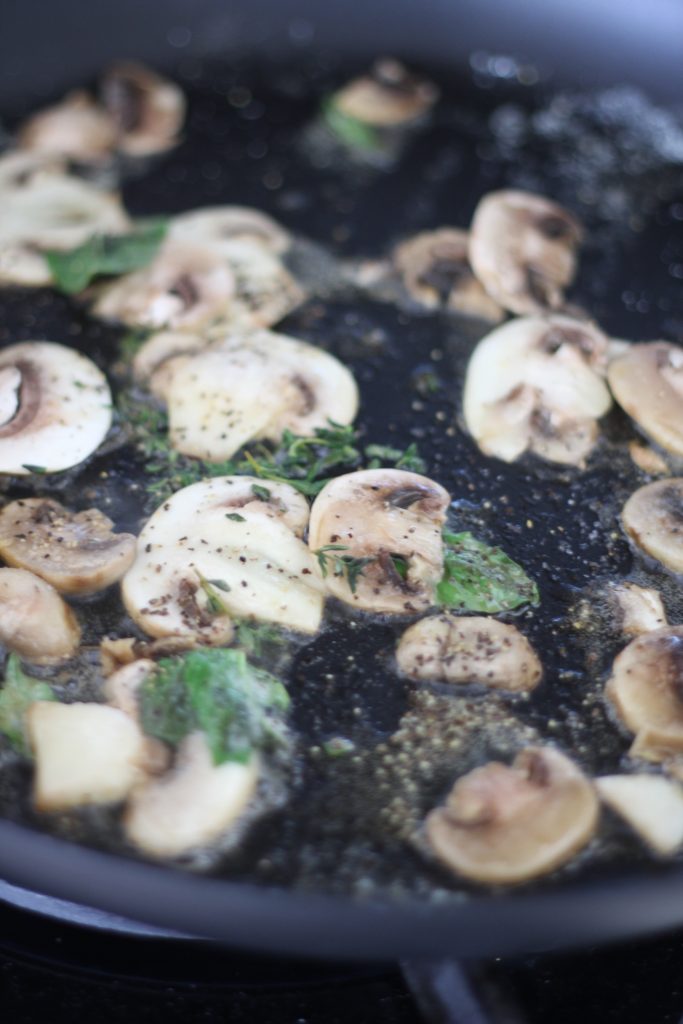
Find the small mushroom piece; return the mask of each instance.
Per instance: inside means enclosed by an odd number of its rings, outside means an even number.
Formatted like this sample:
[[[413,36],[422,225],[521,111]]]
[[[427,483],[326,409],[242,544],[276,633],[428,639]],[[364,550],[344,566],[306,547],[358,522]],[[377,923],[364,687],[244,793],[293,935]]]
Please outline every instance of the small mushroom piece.
[[[608,382],[616,401],[635,421],[645,434],[668,451],[683,456],[683,350],[679,346],[662,341],[630,345],[624,354],[611,361],[608,370]]]
[[[515,319],[497,328],[483,338],[475,348],[467,369],[463,401],[466,426],[484,453],[511,462],[528,450],[549,461],[581,466],[597,440],[598,433],[597,420],[608,412],[612,399],[603,378],[606,365],[607,339],[595,326],[560,315],[547,318],[533,317]]]
[[[641,487],[628,499],[622,511],[622,524],[627,534],[637,547],[675,573],[683,573],[683,478],[671,478],[654,482]]]
[[[421,475],[397,469],[362,470],[338,477],[326,484],[314,501],[309,528],[309,546],[326,567],[326,585],[330,593],[352,606],[369,611],[407,615],[429,608],[435,601],[435,589],[443,574],[443,553],[442,530],[450,500],[448,492],[437,483]],[[343,568],[345,559],[351,559],[360,573]]]
[[[34,471],[51,472],[63,470],[79,464],[96,450],[108,432],[112,416],[112,399],[106,378],[92,361],[78,352],[59,344],[45,341],[28,341],[0,350],[0,406],[5,416],[0,425],[0,473],[26,475]]]
[[[48,664],[68,659],[76,653],[80,639],[80,628],[73,612],[52,586],[32,573],[22,569],[0,568],[0,642],[23,658],[39,664]]]
[[[142,157],[166,151],[176,145],[185,117],[186,103],[181,88],[140,64],[125,62],[112,67],[103,78],[101,84],[101,98],[105,109],[116,126],[119,149],[128,155]]]
[[[493,761],[458,779],[443,806],[431,811],[426,820],[426,837],[433,851],[445,865],[464,877],[487,884],[516,884],[546,874],[565,863],[590,841],[596,830],[598,817],[598,799],[591,783],[570,759],[551,747],[528,747],[521,751],[510,766]]]
[[[211,843],[228,830],[243,814],[255,794],[260,772],[258,759],[254,756],[248,763],[226,762],[218,766],[214,765],[204,734],[197,732],[189,735],[180,746],[174,768],[159,779],[147,782],[133,792],[124,816],[124,829],[129,840],[148,855],[161,858],[174,858]]]
[[[683,626],[669,626],[637,636],[615,659],[605,692],[621,721],[629,731],[636,735],[630,754],[652,761],[664,761],[683,750]]]
[[[577,220],[559,205],[541,196],[521,191],[505,190],[486,194],[475,209],[470,229],[469,257],[472,269],[491,297],[504,308],[519,315],[525,315],[560,309],[564,301],[564,289],[573,279],[576,267],[576,250],[583,233]]]
[[[427,617],[410,626],[400,639],[397,650],[398,669],[412,679],[443,681],[449,683],[477,683],[493,688],[514,691],[527,691],[536,687],[542,678],[542,665],[530,643],[515,626],[487,617],[442,614]]]
[[[644,472],[652,476],[670,475],[671,471],[662,456],[652,448],[633,440],[628,443],[628,448],[630,456],[635,465]]]
[[[137,725],[142,728],[139,711],[138,694],[141,686],[156,668],[155,663],[149,659],[141,658],[119,668],[108,677],[105,683],[104,692],[109,705],[122,711],[134,720]],[[171,757],[170,749],[167,744],[155,738],[145,735],[138,762],[141,768],[150,775],[160,774],[168,768]]]
[[[94,102],[87,92],[77,91],[69,94],[58,104],[42,110],[30,117],[21,128],[18,138],[19,147],[26,150],[59,155],[83,163],[100,163],[111,155],[116,143],[116,126],[109,114]]]
[[[601,776],[594,781],[601,800],[625,821],[656,854],[671,856],[683,845],[683,787],[661,776],[648,774]]]
[[[89,594],[102,590],[120,578],[131,565],[135,556],[136,538],[130,534],[114,534],[112,521],[96,508],[74,514],[56,501],[46,498],[28,498],[9,503],[0,512],[0,555],[8,565],[27,569],[46,580],[64,594]]]
[[[438,99],[438,91],[434,84],[412,74],[398,61],[384,57],[375,63],[370,73],[351,81],[334,95],[333,100],[336,108],[344,115],[374,127],[383,128],[401,126],[415,121],[429,110]]]
[[[667,626],[667,618],[660,593],[653,589],[643,588],[631,581],[612,585],[608,592],[614,604],[621,632],[629,636],[637,636]]]
[[[445,227],[436,230],[423,232],[403,242],[395,248],[392,255],[393,263],[409,295],[419,304],[429,309],[442,307],[493,322],[499,322],[503,317],[503,310],[489,295],[473,273],[468,260],[468,232],[453,228]]]
[[[233,251],[234,243],[245,240],[258,243],[275,255],[281,255],[289,249],[291,244],[291,237],[287,231],[272,218],[259,210],[244,206],[226,205],[189,211],[173,218],[169,226],[169,237],[184,243],[223,246],[228,255]]]

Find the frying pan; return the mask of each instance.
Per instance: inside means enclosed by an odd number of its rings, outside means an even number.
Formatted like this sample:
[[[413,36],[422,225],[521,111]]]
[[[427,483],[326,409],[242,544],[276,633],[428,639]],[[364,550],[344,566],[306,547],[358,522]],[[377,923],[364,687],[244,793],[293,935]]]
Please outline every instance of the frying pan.
[[[133,213],[173,212],[217,202],[245,202],[269,211],[300,235],[334,247],[338,259],[378,255],[401,236],[442,223],[466,224],[481,194],[508,184],[545,192],[579,212],[589,231],[573,300],[587,308],[610,334],[635,339],[683,337],[682,136],[674,116],[632,90],[612,88],[624,79],[664,105],[683,93],[677,43],[683,36],[683,12],[662,0],[646,5],[520,5],[513,25],[501,21],[499,3],[367,3],[358,11],[341,4],[197,4],[64,3],[53,9],[29,2],[3,11],[0,32],[0,95],[8,126],[25,111],[96,74],[103,64],[125,53],[176,73],[192,101],[186,140],[154,173],[128,179],[124,197]],[[359,751],[377,749],[410,715],[417,695],[387,671],[398,628],[388,623],[355,624],[335,612],[329,630],[297,653],[288,681],[304,753],[296,800],[255,825],[220,877],[141,863],[118,849],[98,849],[95,834],[77,835],[83,846],[46,833],[26,802],[23,769],[4,774],[0,828],[0,874],[13,884],[169,929],[248,948],[323,956],[374,957],[506,954],[600,941],[683,924],[683,868],[653,863],[615,820],[606,819],[598,844],[564,871],[531,887],[492,894],[455,882],[407,843],[376,825],[383,798],[361,777],[377,768],[376,760],[327,761],[313,754],[332,733],[353,737]],[[628,743],[607,716],[600,698],[604,673],[620,643],[605,625],[588,642],[571,628],[570,607],[601,580],[628,575],[663,587],[671,621],[683,621],[683,604],[676,585],[637,561],[615,527],[621,502],[645,479],[625,454],[631,427],[617,411],[606,420],[603,439],[584,474],[530,462],[508,467],[481,457],[460,427],[458,397],[468,353],[486,328],[470,320],[421,315],[342,289],[294,314],[283,326],[338,353],[354,369],[362,390],[361,428],[370,440],[404,446],[417,440],[427,467],[455,496],[454,522],[506,548],[541,583],[542,607],[519,618],[545,663],[546,680],[530,700],[433,693],[438,713],[458,702],[475,718],[465,762],[510,753],[522,734],[554,740],[577,756],[591,774],[617,770]],[[445,99],[433,125],[410,143],[395,175],[332,161],[313,168],[301,139],[319,96],[382,51],[409,59],[437,77]],[[84,347],[100,363],[110,363],[120,332],[91,321],[54,293],[0,293],[0,343],[42,336]],[[76,505],[101,494],[103,465],[116,481],[110,514],[123,529],[140,521],[140,500],[125,485],[141,473],[134,451],[124,446],[64,482],[61,497]],[[437,762],[415,798],[422,811],[440,800],[456,772],[455,763]],[[113,613],[107,596],[81,610],[92,639],[103,632]],[[228,109],[230,89],[238,84],[253,94],[242,115]],[[494,706],[493,724],[480,710]]]

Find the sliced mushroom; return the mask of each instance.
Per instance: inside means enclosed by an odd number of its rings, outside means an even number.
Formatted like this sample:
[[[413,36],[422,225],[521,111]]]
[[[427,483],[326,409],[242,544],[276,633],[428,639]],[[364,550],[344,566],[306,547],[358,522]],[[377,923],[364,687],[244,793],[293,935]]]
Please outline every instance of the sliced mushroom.
[[[170,441],[180,452],[213,461],[221,461],[231,457],[241,446],[254,439],[279,440],[285,428],[304,435],[311,435],[315,428],[327,426],[329,420],[342,424],[351,423],[357,411],[358,393],[353,376],[337,359],[317,347],[280,334],[262,331],[243,335],[231,335],[191,359],[167,363],[164,379],[169,412]],[[152,377],[152,383],[159,387],[159,377]]]
[[[117,671],[138,661],[148,661],[155,658],[172,656],[194,648],[196,644],[192,637],[182,636],[169,636],[152,641],[142,640],[132,637],[116,638],[104,637],[100,642],[100,656],[103,674],[107,677],[111,676]]]
[[[608,370],[608,381],[616,401],[636,422],[648,436],[667,450],[683,456],[683,348],[663,341],[646,343],[630,345],[624,354],[611,361]]]
[[[118,138],[118,148],[123,152],[133,156],[146,156],[162,152],[176,145],[185,117],[186,103],[181,88],[140,64],[125,62],[112,67],[101,81],[101,96],[103,105],[116,127]]]
[[[288,485],[271,483],[244,476],[213,478],[180,490],[154,513],[139,536],[137,559],[122,581],[122,594],[127,610],[142,629],[152,637],[191,636],[206,644],[226,644],[232,638],[232,616],[277,622],[299,631],[313,633],[318,629],[322,613],[324,589],[316,562],[301,539],[308,517],[308,507],[301,495]]]
[[[31,661],[38,663],[53,663],[73,657],[78,647],[80,638],[80,628],[73,612],[52,586],[32,573],[22,569],[0,568],[0,642],[10,650]]]
[[[288,232],[272,218],[260,211],[249,207],[233,205],[226,205],[189,211],[173,218],[169,227],[169,236],[176,240],[193,244],[208,244],[220,247],[224,245],[228,256],[233,250],[234,243],[245,240],[258,243],[276,255],[281,255],[290,248],[291,238]]]
[[[342,601],[364,610],[407,615],[428,608],[434,603],[436,586],[443,574],[443,554],[442,531],[451,497],[442,486],[423,476],[395,468],[360,471],[338,477],[326,484],[313,503],[309,528],[309,547],[325,563],[327,590]],[[361,571],[358,575],[343,568],[343,559],[352,559]]]
[[[53,499],[31,498],[11,502],[0,511],[0,555],[7,564],[30,570],[49,582],[59,591],[70,594],[89,594],[103,589],[120,578],[134,561],[136,540],[132,534],[113,534],[113,522],[96,508],[74,514]]]
[[[519,753],[511,766],[492,761],[457,780],[444,806],[432,811],[426,819],[426,836],[435,854],[445,865],[460,875],[487,884],[515,884],[546,874],[565,863],[590,841],[596,830],[598,817],[598,801],[592,784],[569,758],[550,747],[528,747]]]
[[[59,103],[36,113],[22,126],[18,139],[19,146],[27,150],[57,154],[84,163],[98,163],[109,157],[115,148],[117,132],[114,121],[105,110],[96,104],[85,91],[77,91],[69,94]]]
[[[633,440],[628,443],[628,449],[632,460],[637,467],[647,474],[654,476],[670,475],[670,470],[667,464],[660,454],[647,445],[645,445]]]
[[[592,325],[561,316],[519,318],[503,325],[485,336],[476,347],[468,365],[464,391],[464,414],[467,426],[483,453],[511,462],[528,449],[548,461],[581,466],[598,438],[597,420],[611,407],[611,397],[603,379],[606,364],[607,338]]]
[[[106,379],[93,362],[78,352],[59,344],[43,341],[28,341],[0,350],[0,405],[5,417],[0,424],[0,473],[26,475],[34,471],[51,472],[63,470],[79,464],[96,450],[108,432],[112,416],[112,399]]]
[[[124,818],[124,826],[128,839],[136,846],[151,856],[173,858],[189,852],[218,838],[243,814],[256,791],[259,774],[259,760],[254,756],[248,763],[226,762],[217,766],[213,763],[208,745],[202,733],[193,733],[184,740],[179,749],[174,769],[159,779],[142,784],[131,796]]]
[[[407,291],[416,302],[430,309],[443,307],[486,320],[497,322],[503,318],[503,310],[489,295],[473,273],[468,260],[468,232],[453,228],[446,227],[421,233],[397,245],[393,253],[393,263],[400,276]]]
[[[370,74],[355,79],[333,95],[333,100],[336,108],[346,116],[375,127],[397,127],[412,122],[427,112],[438,98],[438,90],[433,83],[415,76],[396,60],[384,58],[375,63]]]
[[[494,688],[514,691],[534,689],[542,677],[542,666],[530,643],[515,626],[485,617],[442,614],[424,618],[408,628],[399,641],[397,652],[398,669],[411,678],[421,680],[440,680],[450,683],[477,683]]]
[[[155,663],[149,659],[141,658],[119,668],[109,676],[105,683],[104,692],[109,705],[119,709],[129,716],[141,727],[138,695],[140,688],[145,681],[156,669]],[[160,774],[168,768],[171,758],[170,748],[163,742],[152,737],[145,736],[142,750],[138,759],[139,766],[148,774]]]
[[[608,592],[616,607],[619,627],[623,633],[629,636],[635,636],[661,628],[667,625],[667,618],[660,593],[654,589],[644,588],[632,582],[625,582],[611,586]]]
[[[132,365],[133,374],[137,382],[148,386],[154,395],[161,401],[165,401],[173,372],[180,367],[180,358],[187,362],[188,358],[204,350],[209,345],[209,340],[205,335],[195,334],[184,331],[163,331],[151,335],[140,347],[133,358]]]
[[[596,779],[595,783],[601,800],[628,823],[655,853],[669,857],[683,845],[683,787],[661,776],[647,774],[606,776]]]
[[[638,547],[676,573],[683,573],[683,478],[672,478],[654,482],[641,487],[628,499],[622,511],[622,524],[627,534]]]
[[[564,301],[564,289],[573,279],[576,267],[576,250],[582,235],[581,226],[573,216],[560,206],[545,197],[522,191],[505,190],[486,194],[475,209],[470,230],[469,256],[472,269],[493,299],[507,310],[523,315],[561,308]]]

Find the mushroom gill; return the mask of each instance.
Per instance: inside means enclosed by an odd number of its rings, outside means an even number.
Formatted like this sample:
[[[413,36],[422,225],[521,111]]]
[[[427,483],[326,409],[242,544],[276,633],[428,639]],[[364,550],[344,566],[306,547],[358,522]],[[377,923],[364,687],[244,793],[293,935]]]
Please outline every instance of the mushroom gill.
[[[101,97],[104,108],[116,127],[118,148],[130,156],[147,156],[162,152],[177,145],[185,114],[186,103],[181,88],[140,64],[129,62],[124,62],[114,66],[106,73],[101,82]]]

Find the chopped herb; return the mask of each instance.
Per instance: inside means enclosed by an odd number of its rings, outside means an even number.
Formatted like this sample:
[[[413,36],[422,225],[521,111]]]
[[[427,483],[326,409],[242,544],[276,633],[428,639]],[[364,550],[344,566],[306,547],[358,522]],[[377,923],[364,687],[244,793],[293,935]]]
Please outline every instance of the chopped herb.
[[[408,563],[406,559],[399,555],[395,554],[391,554],[390,557],[396,572],[401,579],[406,580],[408,573]]]
[[[133,328],[125,333],[121,338],[118,344],[121,357],[127,362],[131,361],[140,349],[144,343],[153,333],[151,329],[147,328]]]
[[[265,487],[255,484],[253,484],[251,488],[252,492],[256,498],[262,501],[266,502],[270,500],[271,496],[271,491]]]
[[[56,699],[49,685],[24,673],[18,657],[12,653],[6,661],[4,684],[0,692],[0,732],[6,736],[16,751],[30,757],[30,750],[25,729],[25,715],[30,705],[37,701],[52,701]]]
[[[208,612],[213,615],[222,615],[229,614],[229,610],[216,592],[216,589],[226,592],[231,591],[229,586],[224,580],[208,580],[200,573],[198,573],[201,588],[206,595]]]
[[[22,468],[26,469],[28,472],[41,475],[48,473],[46,467],[30,464],[22,464]]]
[[[343,113],[338,107],[334,96],[328,96],[322,101],[321,109],[322,115],[327,126],[336,138],[349,147],[367,150],[374,150],[380,148],[380,139],[378,133],[371,127],[357,119]]]
[[[162,219],[155,219],[140,225],[136,231],[127,235],[95,235],[78,247],[70,251],[48,250],[45,255],[56,288],[68,294],[80,293],[96,277],[103,275],[116,275],[130,272],[146,265],[154,258],[167,231],[167,222]]]
[[[267,660],[272,663],[287,643],[287,639],[283,633],[282,629],[271,624],[246,620],[236,620],[235,625],[235,633],[234,642],[235,646],[243,650],[248,657],[258,661]]]
[[[237,513],[227,513],[226,516],[227,519],[236,522],[244,522],[246,521],[245,517]]]
[[[335,736],[323,743],[322,748],[326,755],[331,758],[337,758],[349,754],[355,750],[355,743],[351,740],[342,736]]]
[[[445,553],[444,560],[444,574],[437,588],[438,603],[447,607],[490,614],[515,608],[525,604],[537,605],[539,601],[537,584],[527,576],[523,569],[500,549],[481,542],[467,532],[456,534],[444,532]]]
[[[230,592],[231,589],[227,582],[221,579],[210,579],[206,581],[211,586],[215,587],[224,592]]]
[[[403,469],[411,472],[422,473],[426,472],[426,465],[424,461],[419,455],[416,444],[414,442],[404,450],[388,446],[373,444],[366,446],[365,451],[366,457],[371,460],[367,468],[379,468],[384,466],[391,465],[395,468]]]
[[[258,750],[271,750],[286,743],[285,714],[289,705],[289,697],[283,685],[273,676],[249,663],[243,651],[234,650],[202,649],[159,660],[156,671],[140,687],[141,722],[146,733],[175,746],[192,731],[200,730],[205,734],[215,765],[230,761],[245,763]]]
[[[73,381],[74,386],[78,389],[84,389],[88,386],[86,385],[80,381],[76,380]]]
[[[364,574],[364,570],[367,565],[376,560],[371,557],[354,557],[347,555],[340,555],[336,552],[349,550],[345,545],[329,544],[318,549],[313,552],[317,558],[323,578],[326,578],[330,570],[328,562],[332,562],[332,576],[346,578],[352,593],[356,593],[358,577]]]

